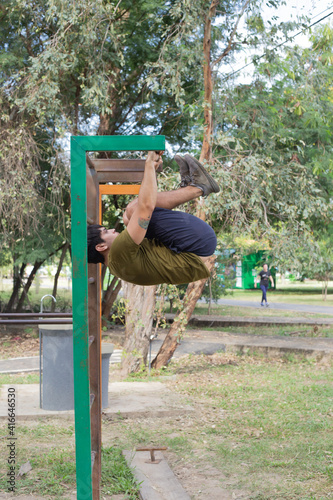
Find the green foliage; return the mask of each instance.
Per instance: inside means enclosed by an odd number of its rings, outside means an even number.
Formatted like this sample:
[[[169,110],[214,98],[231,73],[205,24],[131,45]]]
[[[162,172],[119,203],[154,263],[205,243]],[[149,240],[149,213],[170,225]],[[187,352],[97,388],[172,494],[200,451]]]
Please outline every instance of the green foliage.
[[[235,256],[235,253],[225,252],[218,252],[215,267],[203,290],[202,297],[209,303],[212,299],[216,304],[218,299],[225,295],[230,294],[230,290],[234,287],[236,280],[235,270],[234,268],[235,260],[239,258],[239,256]]]
[[[42,259],[69,237],[69,208],[68,157],[62,152],[60,139],[69,134],[119,134],[164,133],[171,147],[197,152],[201,146],[204,102],[203,73],[203,51],[204,25],[211,2],[180,0],[107,1],[78,0],[74,3],[57,0],[8,0],[1,11],[0,71],[2,115],[0,125],[0,137],[5,145],[0,156],[0,190],[4,195],[0,201],[1,244],[12,252],[16,263]],[[331,222],[332,164],[332,29],[327,25],[313,32],[309,50],[296,47],[274,52],[270,49],[295,27],[296,23],[281,23],[272,15],[268,22],[263,19],[260,0],[247,3],[225,1],[213,15],[211,43],[211,65],[214,77],[213,102],[214,127],[213,136],[214,163],[211,172],[223,188],[219,194],[211,196],[205,201],[205,210],[215,230],[231,242],[231,248],[238,247],[236,239],[246,234],[248,240],[258,240],[276,256],[283,245],[294,255],[300,240],[315,230],[325,230]],[[232,62],[234,55],[246,46],[267,57],[255,61],[256,71],[254,81],[244,86],[225,79],[224,64]],[[128,200],[124,197],[106,202],[105,220],[108,225],[121,227],[121,213]],[[165,159],[165,171],[160,177],[160,188],[176,187],[179,179],[173,172],[175,165]],[[284,3],[277,0],[268,2],[274,12]],[[241,16],[245,19],[245,30],[236,29]]]
[[[224,240],[231,242],[231,247],[237,247],[236,241],[245,233],[248,240],[260,241],[263,249],[269,250],[276,262],[283,263],[284,268],[298,269],[302,267],[301,253],[308,252],[314,262],[313,250],[307,250],[312,239],[317,246],[320,239],[327,240],[327,232],[331,230],[333,216],[331,198],[333,190],[332,149],[333,145],[332,132],[333,101],[332,94],[332,66],[327,63],[327,54],[332,52],[332,30],[328,25],[317,29],[312,36],[312,47],[304,49],[295,46],[258,63],[254,81],[248,84],[233,85],[218,90],[215,105],[214,166],[211,171],[223,187],[223,193],[207,199],[206,206],[211,215],[213,226],[224,232]]]

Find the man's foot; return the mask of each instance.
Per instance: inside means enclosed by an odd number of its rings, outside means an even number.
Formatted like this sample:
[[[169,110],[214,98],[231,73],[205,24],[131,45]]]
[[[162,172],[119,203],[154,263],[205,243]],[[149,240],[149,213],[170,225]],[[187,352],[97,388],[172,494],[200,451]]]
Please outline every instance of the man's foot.
[[[266,307],[269,307],[269,303],[267,301],[266,303]]]
[[[191,182],[190,185],[200,188],[203,192],[203,196],[207,196],[211,193],[216,193],[220,191],[219,187],[215,180],[210,176],[206,170],[195,158],[188,154],[184,155],[184,159],[188,165],[189,169],[189,173],[191,178]]]
[[[178,165],[179,165],[179,169],[181,178],[180,188],[186,187],[186,186],[190,185],[191,181],[190,173],[188,164],[187,163],[184,159],[184,158],[179,155],[175,155],[174,158]]]
[[[261,303],[261,307],[264,307],[264,303],[262,301]]]

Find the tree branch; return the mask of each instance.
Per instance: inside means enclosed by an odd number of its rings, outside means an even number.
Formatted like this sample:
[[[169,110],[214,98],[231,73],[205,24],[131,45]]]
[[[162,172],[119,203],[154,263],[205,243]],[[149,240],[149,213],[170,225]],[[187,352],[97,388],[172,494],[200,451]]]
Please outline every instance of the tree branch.
[[[247,7],[250,2],[250,0],[246,0],[246,1],[242,8],[241,12],[238,17],[236,23],[232,32],[227,46],[223,52],[216,60],[212,62],[212,67],[217,64],[219,64],[226,55],[230,52],[233,47],[232,43],[236,33],[240,20],[242,17]]]

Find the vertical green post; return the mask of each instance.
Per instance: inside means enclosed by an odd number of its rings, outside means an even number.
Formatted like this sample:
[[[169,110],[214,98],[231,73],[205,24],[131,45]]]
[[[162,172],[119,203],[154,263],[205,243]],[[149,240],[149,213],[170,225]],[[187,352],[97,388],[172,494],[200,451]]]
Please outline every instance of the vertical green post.
[[[74,394],[75,410],[76,465],[77,495],[77,500],[92,500],[91,434],[90,423],[89,359],[88,322],[88,292],[87,259],[87,205],[86,182],[86,152],[78,143],[75,137],[71,137],[71,213],[72,225],[71,230],[72,252],[72,274],[73,278],[72,287],[73,333]]]
[[[94,137],[75,136],[71,138],[71,214],[72,224],[71,228],[72,238],[72,278],[73,341],[74,385],[76,457],[77,500],[92,500],[93,495],[90,403],[89,366],[88,296],[87,234],[87,193],[86,170],[86,151],[165,151],[165,136],[98,136]]]

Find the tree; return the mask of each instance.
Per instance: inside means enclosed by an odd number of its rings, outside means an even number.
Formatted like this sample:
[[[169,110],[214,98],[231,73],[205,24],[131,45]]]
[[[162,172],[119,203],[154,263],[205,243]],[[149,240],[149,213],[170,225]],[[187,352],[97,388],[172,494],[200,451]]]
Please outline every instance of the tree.
[[[217,8],[221,3],[217,0],[212,0],[209,7],[205,1],[196,3],[197,12],[200,16],[201,24],[196,26],[197,31],[201,34],[200,41],[202,40],[202,49],[199,54],[203,53],[203,108],[204,112],[203,129],[203,140],[201,149],[200,160],[208,163],[213,163],[212,152],[213,112],[213,94],[214,86],[212,76],[212,70],[213,66],[221,63],[238,45],[234,42],[237,37],[237,29],[241,18],[247,11],[248,21],[251,19],[252,9],[255,11],[258,4],[252,4],[248,1],[241,3],[234,4],[232,8],[230,4],[222,6],[222,14],[226,14],[226,20],[221,28],[219,23],[215,28],[213,36],[212,22],[217,13]],[[168,363],[178,345],[177,339],[180,331],[184,329],[192,314],[198,299],[202,293],[206,280],[190,284],[185,297],[183,309],[175,319],[156,357],[151,365],[158,368]],[[198,207],[197,214],[203,216],[209,209],[211,204],[216,205],[216,197],[211,197],[204,209]],[[253,30],[256,34],[262,30],[262,18],[257,15],[257,21],[251,24]],[[206,264],[209,270],[213,269],[215,259],[213,256]],[[220,49],[221,44],[217,43],[217,32],[220,36],[219,42],[224,41],[224,50]],[[219,204],[220,210],[223,211],[223,205]],[[169,65],[178,64],[173,62],[169,61]],[[249,35],[249,43],[251,43],[251,35]]]
[[[222,94],[223,106],[218,106],[216,120],[215,153],[219,160],[223,172],[225,200],[223,211],[216,215],[223,223],[223,230],[231,235],[244,229],[255,238],[265,238],[269,243],[270,254],[274,256],[275,261],[289,268],[300,270],[307,276],[311,272],[312,258],[303,260],[307,254],[315,254],[319,249],[308,250],[308,241],[320,245],[320,240],[327,240],[332,229],[332,206],[330,202],[333,190],[332,165],[332,91],[330,85],[332,78],[332,69],[328,62],[332,50],[333,32],[329,26],[321,26],[311,35],[312,47],[304,49],[296,46],[286,49],[282,55],[276,54],[258,65],[254,82],[247,85],[240,85]],[[305,261],[310,268],[304,269]]]
[[[322,297],[325,302],[327,298],[327,293],[328,285],[329,281],[333,279],[333,255],[332,240],[322,240],[318,242],[318,249],[315,255],[314,262],[308,271],[308,276],[313,277],[318,280],[322,282]]]
[[[87,133],[118,134],[151,132],[166,134],[170,145],[202,152],[201,159],[206,159],[213,174],[224,188],[220,195],[208,198],[203,206],[217,233],[230,235],[229,241],[244,231],[248,236],[268,239],[272,248],[277,248],[282,235],[292,234],[296,245],[296,235],[323,220],[324,225],[330,218],[329,200],[331,187],[328,151],[323,170],[319,161],[320,155],[330,144],[330,119],[324,117],[331,104],[329,83],[323,87],[321,100],[319,83],[324,74],[329,77],[330,32],[314,41],[315,65],[300,56],[300,51],[288,51],[286,60],[271,51],[272,46],[293,27],[292,23],[265,25],[260,12],[261,1],[226,2],[174,0],[167,2],[149,0],[113,2],[79,0],[74,5],[57,0],[24,2],[12,0],[0,13],[0,24],[6,39],[1,46],[1,81],[9,117],[14,116],[28,127],[29,136],[35,139],[38,155],[45,151],[45,174],[37,176],[36,185],[45,188],[59,152],[55,138],[65,133],[83,134]],[[254,82],[246,86],[226,83],[219,73],[236,52],[249,46],[266,50],[266,59],[259,59]],[[176,182],[171,169],[160,184],[173,186]],[[308,119],[314,123],[312,134],[305,130]],[[245,18],[245,30],[238,30],[240,18]],[[57,190],[58,182],[52,182],[52,192]],[[62,196],[66,187],[65,183],[59,187]],[[272,10],[281,3],[272,1]],[[68,209],[64,198],[63,213]],[[193,304],[188,302],[190,315]],[[310,97],[314,88],[316,98]],[[312,139],[317,146],[310,147]]]

